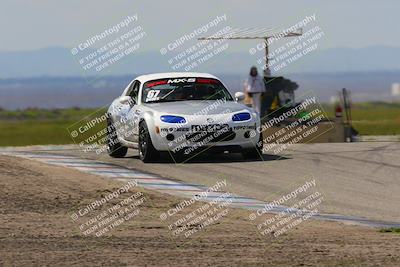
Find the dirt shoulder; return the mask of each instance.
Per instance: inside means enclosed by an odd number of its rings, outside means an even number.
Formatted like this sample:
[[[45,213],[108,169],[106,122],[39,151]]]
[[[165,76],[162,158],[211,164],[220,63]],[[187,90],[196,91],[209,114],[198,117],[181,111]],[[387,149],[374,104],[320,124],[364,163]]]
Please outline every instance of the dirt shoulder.
[[[140,206],[140,213],[101,236],[85,235],[71,218],[71,214],[92,202],[100,199],[122,187],[125,183],[105,179],[66,168],[51,166],[37,162],[13,157],[0,156],[0,266],[7,266],[55,266],[225,266],[378,266],[400,266],[400,234],[381,233],[374,229],[337,223],[311,220],[305,222],[276,238],[262,236],[257,229],[255,222],[247,220],[249,212],[244,210],[230,209],[228,214],[213,225],[208,226],[188,237],[182,235],[174,236],[168,226],[172,221],[160,221],[160,214],[175,206],[183,200],[166,195],[137,188],[130,189],[130,194],[139,194],[146,199]],[[117,203],[115,198],[104,205],[103,210],[112,207]],[[200,202],[185,208],[187,213],[201,206]]]

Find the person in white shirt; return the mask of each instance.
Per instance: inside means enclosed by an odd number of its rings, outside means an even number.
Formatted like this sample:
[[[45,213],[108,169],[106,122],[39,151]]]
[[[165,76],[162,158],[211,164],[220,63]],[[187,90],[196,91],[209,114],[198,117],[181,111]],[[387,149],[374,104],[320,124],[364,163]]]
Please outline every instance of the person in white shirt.
[[[262,94],[266,91],[264,81],[262,77],[258,75],[258,73],[257,69],[254,65],[250,70],[249,77],[245,80],[244,85],[244,92],[246,92],[252,99],[252,106],[258,114],[261,114],[261,98]]]

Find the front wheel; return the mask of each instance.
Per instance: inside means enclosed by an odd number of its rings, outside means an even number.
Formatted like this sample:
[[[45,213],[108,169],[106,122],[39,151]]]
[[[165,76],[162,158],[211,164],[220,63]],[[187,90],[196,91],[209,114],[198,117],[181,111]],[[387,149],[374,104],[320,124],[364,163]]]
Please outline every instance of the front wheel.
[[[159,158],[159,153],[154,147],[152,143],[151,139],[147,125],[145,121],[141,121],[139,125],[139,145],[138,143],[139,155],[140,159],[144,162],[151,162]]]

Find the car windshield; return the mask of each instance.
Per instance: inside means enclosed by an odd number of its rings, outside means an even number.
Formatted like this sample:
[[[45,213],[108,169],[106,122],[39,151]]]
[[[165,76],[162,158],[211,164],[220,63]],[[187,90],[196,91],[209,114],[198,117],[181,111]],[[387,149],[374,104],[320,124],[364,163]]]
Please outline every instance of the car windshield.
[[[200,78],[177,78],[154,80],[146,82],[143,86],[142,101],[144,103],[152,103],[176,101],[193,100],[214,100],[223,99],[226,101],[233,101],[232,97],[228,91],[219,80],[207,78]]]

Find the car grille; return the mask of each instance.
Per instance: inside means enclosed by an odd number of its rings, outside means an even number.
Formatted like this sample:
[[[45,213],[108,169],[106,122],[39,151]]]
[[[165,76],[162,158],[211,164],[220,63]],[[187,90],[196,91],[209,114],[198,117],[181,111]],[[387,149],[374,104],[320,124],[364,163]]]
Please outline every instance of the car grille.
[[[236,134],[233,132],[232,128],[230,128],[228,124],[216,124],[212,125],[192,125],[192,130],[186,134],[186,139],[194,143],[202,142],[206,141],[206,143],[229,141],[235,138]]]

